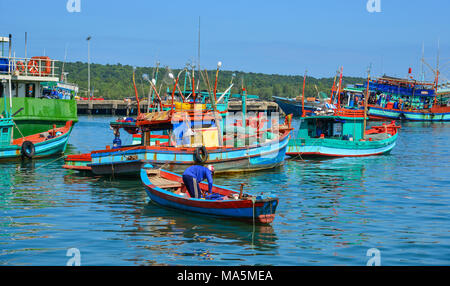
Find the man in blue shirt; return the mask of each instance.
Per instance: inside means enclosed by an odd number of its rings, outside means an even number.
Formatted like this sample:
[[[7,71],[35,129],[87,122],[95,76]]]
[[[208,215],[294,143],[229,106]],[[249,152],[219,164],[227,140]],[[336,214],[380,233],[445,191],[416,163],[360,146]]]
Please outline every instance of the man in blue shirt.
[[[183,174],[182,178],[185,185],[192,199],[193,198],[201,198],[202,194],[201,190],[198,184],[205,179],[207,179],[209,192],[210,193],[212,192],[213,180],[214,168],[211,164],[206,167],[198,165],[194,165],[186,169]]]

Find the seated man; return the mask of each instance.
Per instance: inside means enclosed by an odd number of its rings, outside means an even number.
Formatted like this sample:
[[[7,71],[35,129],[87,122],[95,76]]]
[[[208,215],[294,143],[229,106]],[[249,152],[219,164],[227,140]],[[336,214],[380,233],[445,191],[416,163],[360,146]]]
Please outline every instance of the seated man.
[[[201,198],[202,196],[201,190],[198,184],[206,178],[208,182],[209,192],[210,194],[212,192],[213,180],[214,168],[211,164],[206,167],[198,165],[194,165],[186,169],[183,174],[182,178],[185,185],[192,199],[193,198]]]

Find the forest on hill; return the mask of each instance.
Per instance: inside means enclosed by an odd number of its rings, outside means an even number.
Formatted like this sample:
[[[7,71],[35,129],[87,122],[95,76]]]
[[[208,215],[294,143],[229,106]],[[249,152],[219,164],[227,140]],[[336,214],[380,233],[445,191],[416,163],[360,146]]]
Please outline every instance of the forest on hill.
[[[262,99],[271,100],[273,96],[296,97],[302,94],[303,76],[299,75],[287,75],[267,74],[237,71],[225,71],[219,70],[217,88],[218,92],[224,91],[229,87],[232,80],[234,84],[231,93],[239,93],[243,84],[248,94],[257,95]],[[90,68],[91,88],[94,92],[94,97],[102,97],[106,99],[122,99],[128,97],[134,97],[134,91],[132,79],[133,67],[129,65],[115,64],[91,64]],[[143,79],[143,74],[147,74],[149,79],[156,78],[156,71],[158,70],[156,87],[161,90],[160,95],[164,94],[167,88],[172,89],[175,83],[168,75],[171,71],[176,77],[180,70],[161,66],[159,68],[153,67],[136,67],[135,76],[136,85],[140,98],[147,97],[150,89],[150,83]],[[78,85],[80,89],[79,96],[86,96],[88,83],[88,64],[80,62],[66,62],[64,66],[64,72],[68,72],[67,81]],[[317,78],[306,76],[305,97],[315,96],[319,91],[330,95],[335,75],[329,78]],[[195,70],[195,83],[200,77],[200,89],[208,91],[208,85],[204,78],[208,77],[210,89],[214,88],[216,70],[209,70],[199,77],[198,70]],[[365,79],[357,77],[349,77],[343,76],[343,86],[350,84],[363,83]],[[183,90],[185,83],[185,72],[182,72],[179,81],[179,85]],[[186,78],[186,89],[190,89],[191,80]],[[64,63],[59,63],[61,69]]]

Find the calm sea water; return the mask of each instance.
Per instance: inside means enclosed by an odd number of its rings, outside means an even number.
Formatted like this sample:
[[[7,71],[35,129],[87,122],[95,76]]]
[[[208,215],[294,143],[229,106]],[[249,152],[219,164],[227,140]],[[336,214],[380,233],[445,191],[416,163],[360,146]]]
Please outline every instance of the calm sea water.
[[[390,155],[361,158],[348,158],[325,160],[289,160],[283,166],[273,170],[216,177],[215,183],[238,188],[240,182],[248,183],[246,190],[253,193],[262,192],[277,195],[280,200],[277,217],[271,226],[260,226],[185,213],[161,207],[150,202],[139,179],[115,180],[99,177],[87,177],[61,168],[64,160],[57,157],[31,162],[0,163],[0,265],[65,265],[71,257],[67,256],[67,249],[76,248],[81,252],[80,265],[282,265],[365,265],[370,258],[366,252],[373,247],[380,251],[381,265],[450,265],[450,158],[449,153],[450,123],[404,123],[397,144]],[[113,136],[107,123],[114,118],[81,116],[71,136],[67,153],[79,153],[111,145]],[[131,138],[121,135],[125,144],[131,142]]]

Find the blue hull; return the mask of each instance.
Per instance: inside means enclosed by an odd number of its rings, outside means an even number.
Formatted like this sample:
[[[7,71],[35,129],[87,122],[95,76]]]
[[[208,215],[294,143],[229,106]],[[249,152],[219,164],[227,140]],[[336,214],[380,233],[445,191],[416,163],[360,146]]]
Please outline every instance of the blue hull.
[[[302,116],[302,103],[288,98],[274,97],[274,100],[286,115],[291,114],[293,114],[293,116],[298,117]],[[305,114],[309,114],[315,111],[317,107],[308,105],[305,104]]]
[[[152,201],[160,205],[180,210],[203,214],[212,216],[251,221],[258,223],[269,223],[273,221],[278,203],[278,198],[263,198],[260,196],[247,196],[247,198],[228,198],[229,196],[238,195],[239,193],[228,188],[221,186],[213,185],[212,192],[223,196],[229,199],[218,199],[214,200],[201,198],[201,199],[190,198],[187,194],[174,192],[173,188],[178,189],[183,187],[181,176],[164,170],[159,170],[162,174],[155,180],[155,184],[153,184],[147,173],[147,169],[154,166],[146,165],[140,171],[140,176],[149,197]],[[176,187],[164,187],[164,185],[156,185],[162,177],[170,182],[181,183]],[[200,183],[200,188],[204,190],[208,189],[207,183]]]
[[[157,167],[163,167],[164,169],[176,172],[182,172],[188,167],[195,164],[193,149],[189,151],[185,150],[187,148],[167,148],[138,146],[134,146],[126,150],[125,148],[114,150],[91,152],[92,161],[88,166],[92,167],[92,172],[97,175],[138,175],[143,162],[147,162]],[[283,164],[289,140],[289,133],[281,138],[281,141],[275,141],[266,143],[248,148],[217,148],[209,150],[208,160],[204,164],[214,164],[217,173],[224,172],[236,172],[262,170],[276,167]]]

